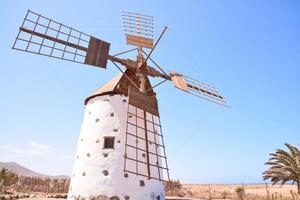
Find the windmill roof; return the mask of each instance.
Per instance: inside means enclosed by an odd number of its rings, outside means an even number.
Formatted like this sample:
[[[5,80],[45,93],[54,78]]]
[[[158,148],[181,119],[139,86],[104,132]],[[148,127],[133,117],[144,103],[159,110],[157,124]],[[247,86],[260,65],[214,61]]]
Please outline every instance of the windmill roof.
[[[111,80],[105,84],[101,87],[99,88],[91,94],[85,99],[85,103],[86,105],[88,101],[93,98],[97,96],[98,96],[112,92],[114,92],[115,87],[117,86],[123,76],[123,75],[124,74],[120,73]]]

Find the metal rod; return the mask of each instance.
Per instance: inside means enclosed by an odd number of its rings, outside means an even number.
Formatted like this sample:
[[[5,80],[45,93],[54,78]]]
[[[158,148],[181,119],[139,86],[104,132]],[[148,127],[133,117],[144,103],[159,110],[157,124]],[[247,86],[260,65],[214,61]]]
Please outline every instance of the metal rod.
[[[147,159],[146,157],[147,165],[148,174],[148,178],[149,180],[151,176],[150,165],[149,149],[148,139],[147,128],[148,130],[146,119],[146,112],[147,111],[143,110],[144,116],[144,123],[145,131],[144,129],[145,133],[145,141],[146,149]]]
[[[123,25],[124,28],[135,29],[139,29],[141,31],[149,32],[153,33],[153,30],[143,29],[145,28],[139,28],[135,26],[125,25]],[[139,26],[140,26],[140,25],[139,24]]]
[[[127,18],[122,18],[123,22],[124,20],[127,21],[137,22],[136,17],[135,19]],[[146,25],[154,25],[154,23],[141,20],[140,22]]]
[[[131,80],[129,76],[127,76],[117,64],[112,60],[109,60],[119,69],[130,82],[139,90],[139,87]]]
[[[142,174],[133,172],[129,170],[125,170],[125,172],[132,173],[133,174],[142,176],[147,177],[147,175]],[[153,179],[161,181],[165,183],[170,182],[170,180],[167,180],[159,179],[155,177],[150,177]]]
[[[127,104],[127,111],[126,124],[126,128],[125,143],[125,149],[124,164],[124,173],[126,169],[126,163],[127,159],[126,161],[127,153],[127,148],[126,144],[128,143],[128,134],[127,136],[128,129],[128,125],[129,111],[129,104]],[[129,100],[129,97],[128,98]]]
[[[133,159],[135,158],[127,157],[128,160],[131,160],[139,163],[146,164],[148,164],[146,162],[139,160]],[[149,163],[150,166],[154,167],[158,167],[159,166]],[[168,170],[168,168],[164,167],[159,167],[159,168],[164,170]],[[153,178],[152,176],[151,178]]]
[[[158,157],[158,149],[156,145],[155,145],[156,153],[156,161],[157,159],[156,163],[159,168],[159,158],[160,160],[162,159]],[[152,113],[151,115],[152,120],[153,124],[152,122],[153,130],[154,131],[156,131],[154,124],[154,118]],[[158,171],[159,179],[161,179],[160,169],[158,168],[157,167]],[[157,143],[156,139],[156,135],[154,135],[154,140],[155,144]]]
[[[129,144],[127,144],[125,145],[134,149],[136,149],[136,148],[141,151],[146,152],[146,150],[133,146]],[[164,158],[165,160],[166,157],[159,154],[155,154],[155,153],[149,151],[149,154],[151,154],[155,156],[157,156],[161,158]],[[128,135],[135,136],[133,135],[128,133]],[[152,144],[154,144],[153,142]]]
[[[38,54],[45,55],[51,57],[55,57],[53,56],[41,53],[29,51],[30,50],[26,51],[26,49],[23,49],[15,48],[13,49],[21,50],[25,52],[30,52]],[[58,48],[54,47],[44,44],[43,43],[43,47],[47,47],[51,49],[53,48],[54,50],[63,51],[63,49]],[[28,43],[30,41],[26,40],[20,38],[17,40],[23,41]],[[31,44],[42,45],[39,43],[35,42],[31,41]],[[74,54],[73,52],[66,50],[67,53]],[[77,54],[77,55],[81,57],[85,57],[85,55]]]
[[[144,17],[150,20],[153,20],[154,17],[150,15],[148,15],[137,13],[130,12],[124,11],[122,11],[122,17],[124,15],[131,16],[136,15],[138,17]]]
[[[166,154],[164,141],[163,136],[161,137],[161,141],[162,143],[164,154],[165,158],[166,156]],[[167,173],[168,179],[170,181],[169,173],[168,162],[167,164],[167,159],[166,157],[165,161]],[[162,128],[160,125],[160,129],[161,135],[162,135]],[[160,118],[158,116],[159,122],[159,124],[161,124]]]
[[[27,52],[29,47],[29,46],[31,42],[33,35],[31,35],[28,43],[26,49]],[[40,16],[39,14],[36,22],[37,23],[35,23],[33,31],[35,31],[35,30],[37,26],[37,24],[40,18]]]
[[[71,27],[64,25],[59,22],[56,21],[44,16],[34,12],[30,10],[28,10],[29,12],[33,14],[38,16],[39,15],[43,18],[48,19],[46,20],[50,20],[55,23],[59,25],[61,24],[63,26],[69,29],[71,28]],[[91,37],[91,36],[75,29],[73,29],[73,30],[83,34],[84,35],[89,36],[87,37]]]
[[[149,58],[153,64],[157,66],[168,78],[170,76],[156,63],[149,55]],[[142,49],[142,53],[143,52],[145,56],[147,56],[146,52]]]
[[[153,37],[153,34],[143,33],[145,32],[140,32],[132,30],[125,29],[125,28],[124,26],[124,31],[127,32],[136,33],[142,35],[149,36]]]
[[[53,46],[51,50],[50,56],[52,56],[53,52],[54,49],[56,45],[56,41],[54,41],[53,44]],[[59,35],[62,25],[61,23],[59,26],[59,30],[57,32],[55,40],[56,39],[57,39]]]
[[[48,30],[52,30],[56,32],[59,30],[53,29],[55,28],[48,27],[45,25],[41,24],[37,22],[35,22],[29,19],[25,19],[25,21],[27,21],[33,23],[33,24],[38,23],[36,24],[42,27],[50,29]],[[74,30],[76,29],[68,28],[67,26],[68,29],[72,29],[73,32],[77,32],[82,34],[84,33]],[[60,31],[58,32],[67,36],[68,36],[68,34],[62,31]],[[71,35],[69,36],[76,39],[80,39],[78,37]],[[81,39],[82,41],[89,42],[89,41],[82,39]],[[89,37],[91,36],[84,34],[88,37]],[[65,27],[67,27],[63,25],[63,24],[61,25]],[[51,20],[50,18],[49,22]],[[24,25],[20,26],[23,27],[23,26]],[[57,24],[56,21],[55,23]],[[53,22],[52,20],[51,22]],[[60,25],[59,23],[58,25]]]
[[[145,65],[147,61],[153,52],[157,45],[160,40],[167,29],[167,26],[165,26],[164,30],[163,30],[158,39],[154,45],[150,52],[144,61],[142,65]]]
[[[67,37],[67,42],[69,42],[70,36],[72,31],[72,27],[69,32],[68,39]],[[67,45],[65,45],[63,53],[62,58],[64,57],[66,51]]]
[[[149,26],[142,24],[140,24],[140,26],[151,29],[152,30],[153,30],[153,26]],[[137,26],[136,25],[136,23],[126,22],[128,21],[123,21],[123,24],[128,24]]]
[[[141,19],[145,22],[153,22],[154,21],[152,17],[152,20],[151,18],[147,18],[140,16],[136,16],[130,15],[122,14],[122,18],[125,19],[133,18],[134,19]]]
[[[75,61],[77,54],[78,49],[76,48],[75,47],[75,52],[74,56],[73,61]],[[78,47],[80,43],[80,39],[82,34],[80,32],[79,38],[77,43]]]
[[[145,94],[146,94],[152,89],[153,89],[163,83],[167,81],[167,79],[164,79],[164,80],[157,84],[147,90],[146,90]]]
[[[130,51],[134,51],[138,48],[134,48],[132,49],[118,53],[118,54],[113,55],[114,57],[117,56],[127,53],[132,52]]]
[[[136,139],[135,143],[136,153],[136,160],[138,160],[138,138],[137,140],[138,134],[138,125],[137,127],[138,123],[138,119],[139,118],[135,117],[135,121],[136,125],[135,129],[136,135],[135,134],[136,138],[134,139]],[[136,117],[137,115],[137,107],[134,106],[135,114]],[[138,173],[138,162],[136,162],[136,173]],[[129,85],[129,97],[130,99],[131,88]]]
[[[43,38],[40,46],[38,54],[40,54],[42,48],[45,38]],[[48,25],[45,32],[45,34],[46,36],[51,22],[51,20],[49,20]]]
[[[17,41],[19,39],[20,33],[22,31],[19,30],[18,34],[14,43],[12,49],[14,49]],[[28,10],[26,15],[24,19],[23,18],[22,28],[24,26],[25,22],[26,19],[30,11],[31,10]]]
[[[126,11],[122,11],[122,13],[124,13],[136,15],[143,16],[151,18],[153,18],[153,16],[143,14],[132,12]]]
[[[139,138],[137,139],[146,140],[144,138],[130,133],[128,133],[126,134]],[[129,123],[130,125],[135,126],[138,128],[140,128],[144,130],[146,129],[141,128],[141,127],[131,123]],[[156,134],[148,130],[148,132],[152,133],[153,134],[159,136],[157,137],[162,137],[162,135]],[[161,144],[155,143],[153,144],[163,147]],[[144,149],[143,151],[145,151]]]
[[[136,125],[130,122],[127,123],[134,126],[138,126],[137,127],[144,130],[144,128],[138,125]],[[162,136],[162,135],[155,133],[149,130],[148,131],[156,135],[161,136]],[[137,118],[142,119],[144,119],[138,116],[137,117]],[[160,125],[153,123],[158,126]],[[131,113],[129,114],[133,114],[133,115],[135,114]],[[147,120],[147,122],[151,122],[149,121]],[[144,139],[142,137],[139,138]]]

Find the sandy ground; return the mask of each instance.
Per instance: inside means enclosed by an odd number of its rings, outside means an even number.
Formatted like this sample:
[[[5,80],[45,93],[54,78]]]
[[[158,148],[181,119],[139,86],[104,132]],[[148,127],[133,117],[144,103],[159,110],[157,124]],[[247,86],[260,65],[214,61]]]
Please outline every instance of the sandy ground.
[[[272,199],[292,199],[297,196],[297,187],[294,185],[286,185],[282,186],[276,185],[275,186],[269,185],[267,186],[263,184],[251,185],[223,185],[191,184],[183,184],[183,188],[192,193],[189,196],[208,199],[209,195],[214,199],[232,199],[237,198],[236,187],[244,187],[246,199],[260,199],[267,199],[268,195]]]
[[[223,199],[229,200],[234,199],[238,199],[236,191],[235,191],[237,187],[244,187],[245,191],[245,196],[244,200],[300,200],[300,196],[297,195],[297,187],[292,185],[287,185],[283,186],[275,185],[276,186],[268,185],[267,188],[265,184],[251,185],[219,185],[197,184],[183,184],[183,188],[185,189],[186,193],[186,197],[167,197],[167,200],[201,200],[208,199],[219,200]],[[33,198],[22,199],[24,200],[64,200],[66,199],[57,198],[35,197]]]
[[[65,200],[67,199],[57,198],[53,198],[39,197],[36,197],[32,198],[25,198],[20,200]]]

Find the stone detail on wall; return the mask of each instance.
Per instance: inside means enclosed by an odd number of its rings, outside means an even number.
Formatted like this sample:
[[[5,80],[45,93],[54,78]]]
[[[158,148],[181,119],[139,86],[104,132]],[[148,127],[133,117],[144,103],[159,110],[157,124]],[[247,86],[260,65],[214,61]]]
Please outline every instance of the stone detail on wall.
[[[141,181],[139,182],[141,187],[144,187],[145,186],[145,182],[143,180],[139,180]]]
[[[108,153],[103,153],[103,156],[106,157],[108,156]]]
[[[107,176],[109,174],[108,171],[109,170],[103,170],[104,177],[105,176]]]

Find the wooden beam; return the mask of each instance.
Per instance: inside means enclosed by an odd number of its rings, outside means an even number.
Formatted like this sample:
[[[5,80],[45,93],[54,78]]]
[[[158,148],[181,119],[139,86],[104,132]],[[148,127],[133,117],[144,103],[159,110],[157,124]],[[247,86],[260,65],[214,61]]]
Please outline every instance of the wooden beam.
[[[22,31],[39,37],[53,41],[64,45],[78,49],[83,51],[87,51],[88,49],[79,45],[68,42],[57,38],[53,37],[43,34],[37,32],[21,27],[20,26],[20,31]]]
[[[146,112],[147,111],[143,110],[144,114],[144,124],[145,130],[144,128],[145,134],[146,152],[147,158],[146,156],[147,162],[148,178],[149,180],[151,176],[150,165],[149,150],[148,140],[147,125],[146,116]]]
[[[126,34],[126,38],[127,44],[138,46],[139,46],[147,48],[152,48],[153,46],[153,40],[151,39],[139,36],[129,35],[131,34]]]
[[[175,87],[184,91],[188,92],[189,89],[187,84],[183,77],[184,76],[178,75],[171,75],[171,79]]]
[[[88,47],[86,56],[85,61],[84,63],[87,64],[97,66],[102,68],[106,68],[108,56],[110,45],[110,43],[108,43],[99,39],[92,37],[90,37],[89,45]]]

